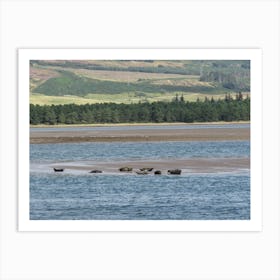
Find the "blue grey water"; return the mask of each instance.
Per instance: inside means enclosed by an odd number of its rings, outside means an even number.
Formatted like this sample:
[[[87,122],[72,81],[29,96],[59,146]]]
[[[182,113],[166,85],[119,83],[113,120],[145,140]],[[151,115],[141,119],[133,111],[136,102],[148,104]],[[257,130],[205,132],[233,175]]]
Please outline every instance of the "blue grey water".
[[[109,142],[103,143],[99,142],[87,143],[89,142],[79,143],[68,143],[46,144],[34,144],[30,145],[30,157],[31,163],[50,162],[84,161],[88,160],[95,161],[107,161],[144,160],[173,159],[202,158],[235,158],[250,157],[250,141],[193,141],[185,142],[187,141],[169,142],[165,142]]]
[[[45,174],[32,174],[31,179],[31,207],[30,218],[44,220],[94,220],[98,219],[105,220],[137,220],[142,219],[159,220],[166,219],[189,220],[242,220],[250,218],[250,190],[248,174],[196,174],[185,176],[149,176],[129,175],[125,176],[115,175],[99,175]]]
[[[72,173],[41,172],[39,167],[30,170],[30,219],[39,220],[188,220],[250,220],[250,174],[249,170],[224,173],[198,173],[177,175],[147,176],[142,176],[130,174],[103,174],[93,175],[86,172]],[[92,161],[101,161],[148,160],[198,158],[237,158],[250,157],[250,141],[218,141],[216,142],[184,142],[116,143],[96,143],[30,144],[30,162],[33,167],[41,164]]]

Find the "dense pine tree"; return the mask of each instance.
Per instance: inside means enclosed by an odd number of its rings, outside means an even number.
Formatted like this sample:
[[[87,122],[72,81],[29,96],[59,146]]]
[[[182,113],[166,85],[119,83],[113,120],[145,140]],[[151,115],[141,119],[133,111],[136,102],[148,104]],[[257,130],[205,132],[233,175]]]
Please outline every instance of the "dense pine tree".
[[[75,105],[77,104],[42,106],[30,104],[30,124],[34,125],[39,124],[47,124],[51,125],[60,124],[79,124],[102,123],[118,123],[141,122],[185,122],[189,123],[194,122],[231,121],[250,120],[250,99],[247,95],[245,99],[240,91],[234,98],[230,95],[226,95],[224,100],[216,100],[205,98],[204,102],[199,99],[195,102],[185,101],[182,95],[180,99],[177,94],[172,102],[161,102],[129,104],[121,104],[111,103],[95,104]]]

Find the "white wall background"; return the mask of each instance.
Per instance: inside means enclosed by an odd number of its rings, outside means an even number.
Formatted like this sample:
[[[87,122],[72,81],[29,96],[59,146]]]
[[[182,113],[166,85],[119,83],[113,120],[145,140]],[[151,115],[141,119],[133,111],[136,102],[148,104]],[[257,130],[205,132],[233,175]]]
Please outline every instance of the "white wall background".
[[[1,182],[1,247],[0,278],[4,280],[17,279],[35,280],[44,279],[221,279],[280,279],[279,214],[279,142],[279,31],[280,6],[278,0],[234,0],[214,1],[210,0],[182,1],[65,1],[61,0],[53,1],[0,0],[1,18],[1,97],[0,102],[1,134]],[[263,232],[213,233],[80,233],[17,233],[17,140],[17,107],[17,70],[16,49],[21,47],[66,48],[138,47],[199,48],[219,47],[238,48],[259,47],[263,49],[263,176]]]

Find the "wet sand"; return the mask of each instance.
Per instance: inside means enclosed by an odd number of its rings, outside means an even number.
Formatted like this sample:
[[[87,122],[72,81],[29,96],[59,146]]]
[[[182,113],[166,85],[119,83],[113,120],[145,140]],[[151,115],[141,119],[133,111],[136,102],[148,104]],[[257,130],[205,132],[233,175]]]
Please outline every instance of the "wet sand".
[[[53,168],[64,168],[66,173],[75,171],[79,171],[81,173],[87,173],[92,170],[97,169],[102,171],[102,174],[125,174],[129,173],[133,174],[142,167],[154,168],[152,171],[161,170],[165,175],[168,169],[181,169],[183,174],[186,173],[206,173],[229,172],[233,172],[248,171],[250,168],[250,158],[196,158],[194,159],[176,159],[156,160],[130,161],[108,162],[99,162],[91,161],[79,162],[55,163],[42,166],[34,166],[35,170],[31,167],[35,171],[42,171],[53,172]],[[120,172],[119,168],[125,166],[133,168],[133,172]]]
[[[159,128],[154,130],[148,129],[133,129],[133,127],[128,130],[108,130],[100,131],[101,130],[82,131],[30,131],[30,144],[58,143],[92,142],[126,142],[165,141],[204,141],[249,140],[250,138],[250,128],[198,128],[195,129],[169,129]]]

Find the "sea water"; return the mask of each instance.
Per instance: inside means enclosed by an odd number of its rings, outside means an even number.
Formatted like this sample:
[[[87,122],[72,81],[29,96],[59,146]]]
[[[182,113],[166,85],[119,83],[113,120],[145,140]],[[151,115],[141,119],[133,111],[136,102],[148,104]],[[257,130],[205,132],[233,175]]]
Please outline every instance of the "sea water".
[[[109,142],[103,143],[99,142],[69,143],[43,144],[30,144],[30,158],[31,162],[56,162],[79,161],[87,160],[94,161],[107,161],[146,160],[173,159],[202,158],[235,158],[250,157],[250,141],[181,141],[175,142],[169,141],[171,142]]]
[[[250,170],[238,170],[234,172],[206,173],[198,173],[177,175],[141,176],[134,174],[92,174],[80,172],[65,173],[45,172],[36,166],[48,163],[59,163],[91,161],[100,161],[117,162],[131,160],[152,160],[198,158],[250,158],[250,141],[230,141],[198,142],[194,141],[182,142],[166,142],[90,143],[38,144],[30,144],[30,162],[32,167],[30,173],[30,219],[38,220],[246,220],[250,219]]]

